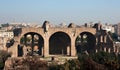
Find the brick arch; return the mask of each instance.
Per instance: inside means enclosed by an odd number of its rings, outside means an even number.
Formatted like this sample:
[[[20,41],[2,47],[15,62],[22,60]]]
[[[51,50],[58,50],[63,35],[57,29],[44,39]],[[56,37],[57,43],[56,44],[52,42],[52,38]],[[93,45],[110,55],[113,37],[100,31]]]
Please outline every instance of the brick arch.
[[[20,36],[24,36],[28,34],[32,34],[33,33],[42,37],[42,38],[44,37],[40,34],[36,32],[27,32],[22,35]]]
[[[50,37],[56,33],[63,33],[67,35],[70,39],[71,42],[71,38],[70,34],[64,31],[56,31],[54,32],[53,33],[49,35],[49,39],[47,40],[50,40]]]
[[[94,35],[96,34],[96,29],[94,28],[81,28],[81,30],[78,30],[77,28],[77,35],[78,35],[83,32],[88,32]]]
[[[94,36],[96,32],[96,29],[94,28],[87,28],[83,27],[71,28],[62,28],[56,27],[53,27],[49,28],[47,32],[46,31],[45,33],[43,28],[22,28],[21,32],[19,33],[18,37],[15,37],[16,42],[15,46],[21,43],[19,42],[21,37],[25,34],[29,32],[34,32],[40,34],[44,40],[44,44],[43,53],[45,57],[49,56],[49,38],[55,33],[61,31],[59,32],[64,32],[65,33],[70,37],[71,41],[71,49],[70,53],[71,51],[71,56],[76,56],[75,43],[75,39],[79,34],[80,33],[86,31],[92,33]],[[16,56],[17,50],[14,52],[13,52],[15,55],[16,57],[17,55]]]
[[[22,28],[22,31],[20,35],[20,39],[23,35],[24,37],[24,34],[31,32],[36,33],[43,37],[43,39],[45,39],[44,32],[45,31],[41,28]]]
[[[19,44],[24,44],[25,47],[27,48],[27,47],[32,49],[32,54],[30,55],[33,55],[35,50],[36,51],[38,51],[34,53],[37,53],[39,55],[43,56],[43,49],[45,40],[44,39],[39,33],[33,32],[27,32],[25,33],[21,36],[20,40],[21,40],[23,36],[24,38],[24,40],[26,40],[27,38],[26,37],[27,35],[31,35],[32,38],[30,39],[33,41],[28,44],[27,41],[25,41],[23,42],[25,43],[21,43]],[[37,38],[35,41],[35,35],[39,36],[38,37],[38,41]],[[18,50],[18,52],[19,52],[19,51]]]
[[[35,32],[28,32],[24,33],[22,36],[21,34],[20,41],[21,39],[21,38],[25,36],[26,35],[32,35],[32,33],[35,35],[39,35],[37,36],[40,37],[43,41],[43,45],[45,41],[45,40],[43,36],[38,33]]]
[[[81,32],[77,35],[84,33],[88,33],[94,36],[95,36],[96,33],[94,33],[90,31],[83,31]]]
[[[81,34],[86,33],[92,34],[91,35],[95,36],[95,34],[89,31],[84,31],[82,32],[81,32],[77,35]]]
[[[79,33],[77,37],[76,37],[76,40],[75,40],[75,47],[76,47],[76,50],[78,52],[78,51],[80,52],[84,50],[84,51],[87,50],[88,52],[91,52],[91,51],[94,52],[96,47],[96,36],[92,33],[88,31],[84,31]],[[76,43],[78,36],[80,36],[80,38],[78,39],[79,41]],[[86,41],[84,41],[84,36],[86,36]],[[81,47],[83,47],[82,50]],[[85,47],[82,46],[85,46]],[[87,42],[85,43],[85,42]],[[86,48],[85,48],[86,47]]]
[[[59,30],[57,31],[57,30],[50,33],[49,32],[49,37],[48,41],[52,35],[58,32],[64,33],[70,37],[71,40],[71,36],[70,33],[66,31]]]
[[[49,54],[54,55],[59,55],[63,54],[66,55],[70,55],[71,39],[71,37],[66,33],[62,31],[57,31],[52,34],[51,35],[49,38]],[[53,45],[53,43],[54,43],[54,44]]]
[[[44,41],[45,39],[44,35],[34,31],[30,32],[29,30],[28,32],[26,31],[22,33],[21,34],[19,37],[20,40],[25,34],[30,33],[34,33],[41,36],[43,39]]]

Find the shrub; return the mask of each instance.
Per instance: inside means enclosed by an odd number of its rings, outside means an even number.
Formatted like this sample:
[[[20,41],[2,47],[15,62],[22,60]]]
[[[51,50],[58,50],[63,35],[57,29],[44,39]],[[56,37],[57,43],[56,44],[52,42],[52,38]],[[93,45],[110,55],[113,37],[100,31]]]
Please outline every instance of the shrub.
[[[117,58],[115,54],[113,53],[109,53],[101,51],[101,52],[94,53],[89,56],[96,62],[101,64],[105,64],[105,62],[112,60],[117,60]]]
[[[79,60],[75,59],[73,60],[68,60],[64,65],[64,70],[80,70],[80,64]]]
[[[108,61],[104,64],[108,69],[109,70],[120,70],[120,64],[117,62],[119,61],[111,60],[109,61]]]
[[[39,57],[32,56],[34,57],[28,57],[24,59],[22,63],[24,64],[22,65],[28,66],[30,70],[40,70],[41,69],[46,70],[47,68],[47,62],[43,61],[40,60]]]
[[[12,55],[6,51],[0,50],[0,69],[3,69],[4,67],[5,61],[8,60],[6,59]]]
[[[64,70],[63,65],[50,65],[49,68],[49,70]]]
[[[11,58],[9,61],[11,62],[10,65],[8,61],[8,65],[7,65],[6,65],[4,69],[7,70],[12,70],[10,69],[17,70],[48,70],[47,62],[46,61],[42,61],[38,58],[40,57],[33,57],[35,56],[31,57],[19,58]],[[7,61],[6,63],[7,64]]]

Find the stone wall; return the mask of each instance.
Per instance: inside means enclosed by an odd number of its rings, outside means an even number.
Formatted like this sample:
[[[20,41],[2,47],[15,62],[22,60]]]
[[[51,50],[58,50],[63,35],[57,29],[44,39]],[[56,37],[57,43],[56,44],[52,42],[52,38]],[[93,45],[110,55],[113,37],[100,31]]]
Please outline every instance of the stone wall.
[[[13,48],[12,46],[10,49],[11,50],[13,54],[12,56],[15,57],[17,57],[17,51],[18,53],[17,47],[19,46],[16,46],[20,44],[20,40],[26,33],[33,32],[38,34],[42,36],[44,40],[43,57],[44,56],[45,57],[49,57],[49,40],[52,35],[58,32],[62,32],[67,34],[70,38],[71,41],[70,48],[71,46],[70,51],[70,56],[76,56],[76,53],[75,42],[78,35],[83,32],[88,32],[94,35],[96,34],[96,29],[94,28],[86,28],[84,27],[80,28],[82,27],[76,28],[54,28],[56,27],[52,28],[52,27],[48,29],[47,32],[46,31],[45,33],[43,28],[22,28],[21,34],[16,38],[16,43]],[[15,51],[13,53],[12,49],[13,50]]]
[[[39,58],[35,57],[30,57],[22,58],[18,57],[20,58],[16,57],[18,58],[8,58],[10,59],[6,60],[4,70],[42,70],[40,69],[45,70],[47,70],[48,66],[47,68],[47,62],[43,61],[42,62]]]

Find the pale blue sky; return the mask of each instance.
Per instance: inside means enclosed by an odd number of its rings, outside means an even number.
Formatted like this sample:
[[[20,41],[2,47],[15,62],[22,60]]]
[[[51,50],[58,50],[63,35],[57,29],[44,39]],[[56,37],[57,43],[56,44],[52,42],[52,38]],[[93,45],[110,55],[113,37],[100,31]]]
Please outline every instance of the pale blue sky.
[[[96,22],[101,21],[102,23],[106,23],[106,22],[110,23],[115,24],[120,22],[120,0],[0,0],[0,23],[13,22],[28,22],[43,23],[44,20],[48,20],[49,21],[53,24],[60,24],[62,22],[69,24],[70,22],[74,22],[76,24],[84,24],[86,22]]]

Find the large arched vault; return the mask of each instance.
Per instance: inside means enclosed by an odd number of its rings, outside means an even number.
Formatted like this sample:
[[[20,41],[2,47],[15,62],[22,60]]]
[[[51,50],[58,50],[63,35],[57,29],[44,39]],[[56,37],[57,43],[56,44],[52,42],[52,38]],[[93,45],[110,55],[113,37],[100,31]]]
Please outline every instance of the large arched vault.
[[[49,41],[49,54],[52,55],[70,55],[71,41],[71,40],[68,34],[67,34],[63,32],[56,32],[50,36]]]
[[[38,50],[36,49],[39,48],[39,55],[43,55],[44,57],[48,57],[52,55],[65,55],[76,56],[76,46],[78,46],[75,41],[76,41],[77,36],[80,35],[82,34],[80,33],[89,32],[84,34],[87,34],[89,36],[93,37],[93,38],[95,42],[95,38],[94,37],[96,33],[96,29],[94,28],[77,27],[64,28],[56,27],[49,27],[46,32],[44,29],[44,28],[41,27],[37,28],[29,27],[31,28],[23,28],[21,29],[21,33],[17,35],[19,36],[15,37],[15,43],[13,47],[10,47],[12,48],[8,51],[11,51],[13,53],[12,57],[15,57],[13,56],[17,57],[20,52],[19,53],[18,47],[15,47],[19,45],[19,47],[20,50],[24,50],[25,46],[26,47],[28,47],[32,48],[32,51],[36,50],[34,49]],[[19,55],[26,54],[24,51],[23,52],[22,54]],[[22,49],[20,46],[24,46]],[[14,52],[13,49],[16,49]],[[32,52],[32,54],[35,53],[33,52]],[[91,40],[86,40],[89,41]],[[38,43],[40,44],[37,44]]]
[[[43,55],[43,54],[44,40],[42,36],[40,34],[33,32],[29,32],[25,34],[24,34],[22,38],[20,39],[20,43],[22,46],[23,48],[23,46],[27,48],[25,49],[23,49],[23,54],[25,55]],[[19,49],[21,46],[19,44],[18,49],[18,55],[19,57],[20,50]],[[24,50],[25,50],[25,51],[24,52]],[[25,54],[25,53],[26,53],[27,54]]]
[[[75,44],[77,53],[81,53],[87,51],[88,53],[95,52],[96,44],[96,39],[95,35],[91,34],[93,33],[87,32],[81,32],[76,39]]]

